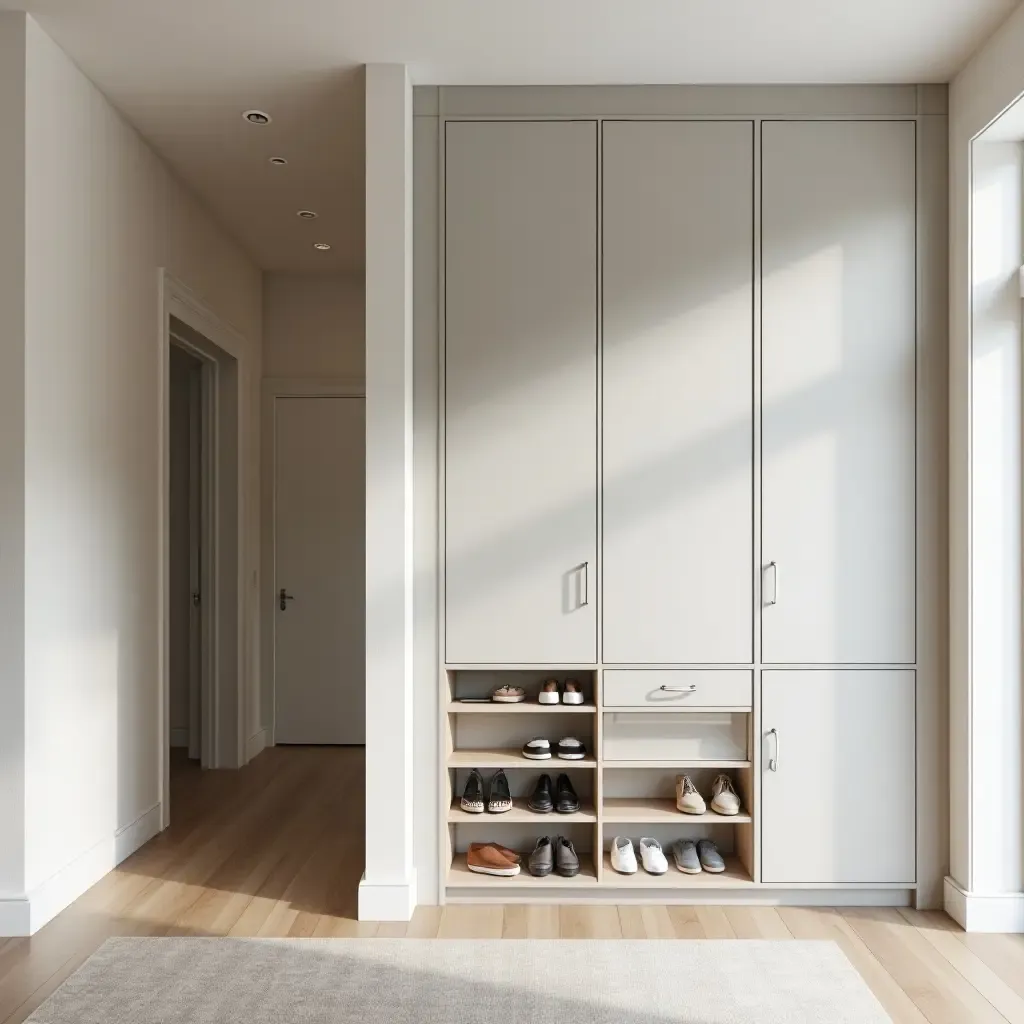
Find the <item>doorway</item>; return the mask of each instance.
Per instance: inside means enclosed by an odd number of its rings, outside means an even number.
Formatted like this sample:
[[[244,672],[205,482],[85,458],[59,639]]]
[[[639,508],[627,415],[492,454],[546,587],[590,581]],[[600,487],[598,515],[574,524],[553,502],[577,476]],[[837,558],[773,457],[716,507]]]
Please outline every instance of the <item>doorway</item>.
[[[275,744],[336,745],[364,745],[365,737],[365,399],[361,396],[321,395],[273,396],[273,558],[274,740]]]
[[[208,737],[202,734],[210,716],[203,714],[203,700],[208,696],[204,668],[209,656],[203,645],[208,639],[202,623],[203,574],[203,552],[211,543],[202,537],[206,523],[202,507],[204,491],[204,460],[203,403],[209,380],[204,381],[203,362],[180,344],[172,343],[170,350],[169,401],[169,629],[170,747],[206,768],[210,766]]]

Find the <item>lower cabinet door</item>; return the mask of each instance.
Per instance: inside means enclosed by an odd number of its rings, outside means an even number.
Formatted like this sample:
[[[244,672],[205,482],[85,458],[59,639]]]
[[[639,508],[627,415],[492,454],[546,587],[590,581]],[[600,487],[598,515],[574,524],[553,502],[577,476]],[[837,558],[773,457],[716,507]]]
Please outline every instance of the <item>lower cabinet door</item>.
[[[916,881],[915,678],[914,671],[864,670],[799,670],[762,672],[762,879],[763,883],[912,884]]]

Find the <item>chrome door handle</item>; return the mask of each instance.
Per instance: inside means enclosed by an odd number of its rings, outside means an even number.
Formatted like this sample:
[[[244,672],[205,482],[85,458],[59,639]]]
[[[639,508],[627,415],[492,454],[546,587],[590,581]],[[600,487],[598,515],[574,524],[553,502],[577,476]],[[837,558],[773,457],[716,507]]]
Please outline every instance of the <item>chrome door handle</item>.
[[[691,684],[687,686],[676,686],[662,685],[659,689],[665,692],[683,692],[688,693],[697,691],[697,684]]]
[[[288,594],[284,588],[281,588],[279,592],[279,604],[281,612],[287,610],[287,602],[295,599],[293,595]]]
[[[766,568],[766,575],[768,570],[772,570],[772,596],[770,600],[765,599],[765,604],[772,607],[778,603],[779,593],[779,571],[777,562],[771,560]]]
[[[579,588],[579,607],[586,607],[589,603],[589,561],[582,562],[572,571],[577,574],[580,583]]]
[[[779,736],[777,729],[773,728],[769,731],[769,735],[774,737],[774,747],[775,757],[769,760],[769,769],[773,772],[778,772],[780,751]]]

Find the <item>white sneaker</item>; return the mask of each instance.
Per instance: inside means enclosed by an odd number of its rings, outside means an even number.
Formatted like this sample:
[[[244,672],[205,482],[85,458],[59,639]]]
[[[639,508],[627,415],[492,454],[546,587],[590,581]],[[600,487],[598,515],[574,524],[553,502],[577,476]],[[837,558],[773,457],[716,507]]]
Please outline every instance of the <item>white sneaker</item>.
[[[678,810],[683,813],[697,815],[704,814],[707,808],[704,800],[688,775],[683,775],[676,778],[676,805]]]
[[[713,783],[711,807],[713,811],[721,815],[731,816],[739,813],[741,805],[740,799],[734,788],[731,778],[725,774],[719,774]]]
[[[668,868],[667,860],[658,841],[652,838],[641,838],[639,843],[642,862],[646,872],[653,875],[661,875],[666,873]]]
[[[636,874],[638,866],[632,842],[629,838],[616,836],[613,841],[610,858],[612,868],[617,872],[624,874]]]

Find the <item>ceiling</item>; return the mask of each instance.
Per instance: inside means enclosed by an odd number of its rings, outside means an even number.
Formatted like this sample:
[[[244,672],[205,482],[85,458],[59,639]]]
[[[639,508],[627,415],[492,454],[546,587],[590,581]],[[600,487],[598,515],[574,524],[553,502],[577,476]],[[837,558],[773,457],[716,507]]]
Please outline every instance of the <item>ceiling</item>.
[[[506,0],[114,0],[0,0],[0,8],[28,9],[266,269],[361,271],[363,256],[363,101],[361,64],[375,61],[406,62],[417,84],[814,83],[945,82],[1017,4],[1015,0]],[[254,127],[240,118],[247,108],[264,109],[274,117],[270,126]],[[297,210],[314,209],[318,220],[301,221]],[[267,163],[272,154],[289,159],[283,168]],[[313,241],[330,242],[330,252],[314,251]]]

